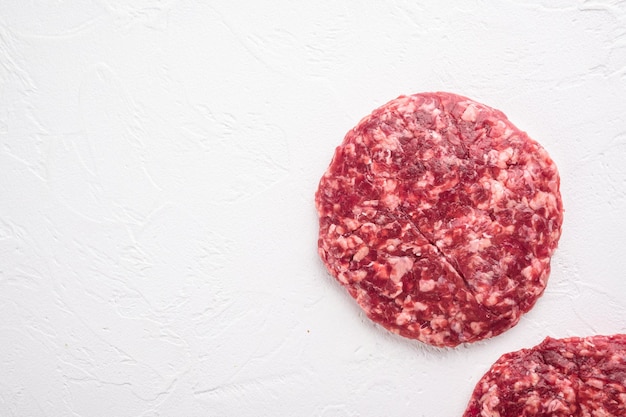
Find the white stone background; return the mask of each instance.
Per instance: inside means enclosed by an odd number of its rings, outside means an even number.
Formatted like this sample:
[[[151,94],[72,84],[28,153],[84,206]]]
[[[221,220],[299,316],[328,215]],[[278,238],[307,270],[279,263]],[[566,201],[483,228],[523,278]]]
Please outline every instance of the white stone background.
[[[373,416],[460,416],[478,379],[500,354],[539,343],[543,338],[626,332],[626,1],[581,1],[280,1],[92,0],[40,1],[3,0],[0,13],[0,416],[238,416]],[[317,218],[312,201],[317,183],[345,133],[374,108],[399,95],[438,90],[460,93],[504,111],[512,121],[545,146],[559,166],[566,212],[564,230],[546,293],[516,327],[497,338],[453,349],[437,349],[390,334],[367,320],[353,301],[326,272],[316,253]]]

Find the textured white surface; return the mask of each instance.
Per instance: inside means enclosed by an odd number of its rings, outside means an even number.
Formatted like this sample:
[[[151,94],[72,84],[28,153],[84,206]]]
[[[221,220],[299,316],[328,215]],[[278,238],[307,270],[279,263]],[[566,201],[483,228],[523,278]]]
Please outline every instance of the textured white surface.
[[[373,416],[461,416],[475,382],[500,354],[537,343],[545,337],[626,332],[626,163],[626,3],[615,0],[582,1],[418,2],[243,2],[72,0],[51,2],[7,0],[0,4],[0,192],[0,416]],[[450,350],[436,349],[392,335],[372,324],[324,269],[316,254],[317,222],[312,198],[318,181],[345,132],[372,109],[401,94],[436,90],[454,91],[500,109],[548,150],[560,169],[565,210],[564,231],[546,293],[517,327],[494,339]]]

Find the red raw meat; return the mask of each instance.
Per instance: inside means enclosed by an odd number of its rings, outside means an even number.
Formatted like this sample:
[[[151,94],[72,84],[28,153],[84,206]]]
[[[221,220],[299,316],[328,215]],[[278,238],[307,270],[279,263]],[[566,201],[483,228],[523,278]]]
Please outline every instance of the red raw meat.
[[[538,346],[503,355],[482,378],[477,385],[463,417],[626,417],[626,335],[621,334],[612,336],[594,336],[583,338],[553,339],[548,337]]]
[[[319,218],[319,253],[328,270],[350,293],[371,319],[393,332],[437,346],[451,346],[492,337],[514,326],[544,292],[550,269],[550,259],[560,238],[563,213],[557,168],[544,149],[512,124],[502,112],[458,95],[440,92],[402,96],[375,110],[348,133],[319,184],[315,200]]]

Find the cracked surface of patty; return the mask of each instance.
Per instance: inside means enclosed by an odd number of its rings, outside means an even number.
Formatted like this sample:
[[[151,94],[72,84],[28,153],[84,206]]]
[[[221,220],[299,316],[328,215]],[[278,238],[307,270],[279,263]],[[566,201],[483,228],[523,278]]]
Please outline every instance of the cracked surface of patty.
[[[502,112],[458,95],[440,92],[402,96],[376,109],[345,136],[320,182],[315,198],[319,221],[319,253],[328,270],[351,294],[371,319],[393,332],[437,346],[453,346],[494,336],[512,327],[534,304],[545,288],[550,269],[550,259],[560,238],[563,215],[557,168],[545,150],[511,123]]]
[[[626,415],[626,335],[619,334],[611,336],[592,336],[584,338],[553,339],[548,337],[539,345],[531,349],[525,349],[503,355],[478,382],[463,417],[621,417]]]

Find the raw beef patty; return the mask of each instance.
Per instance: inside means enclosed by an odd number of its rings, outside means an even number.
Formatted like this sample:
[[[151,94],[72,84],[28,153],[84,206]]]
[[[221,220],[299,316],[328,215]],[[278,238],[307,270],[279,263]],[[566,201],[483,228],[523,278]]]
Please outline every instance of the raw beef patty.
[[[319,219],[319,253],[328,270],[343,285],[371,319],[393,332],[437,346],[453,346],[494,336],[514,326],[533,305],[544,290],[550,269],[550,259],[561,235],[562,209],[557,168],[544,149],[512,124],[502,112],[458,95],[440,92],[402,96],[378,108],[347,133],[320,182],[315,198]]]
[[[479,381],[463,417],[626,417],[626,334],[614,336],[595,336],[584,338],[554,339],[547,338],[538,346],[503,355]]]

